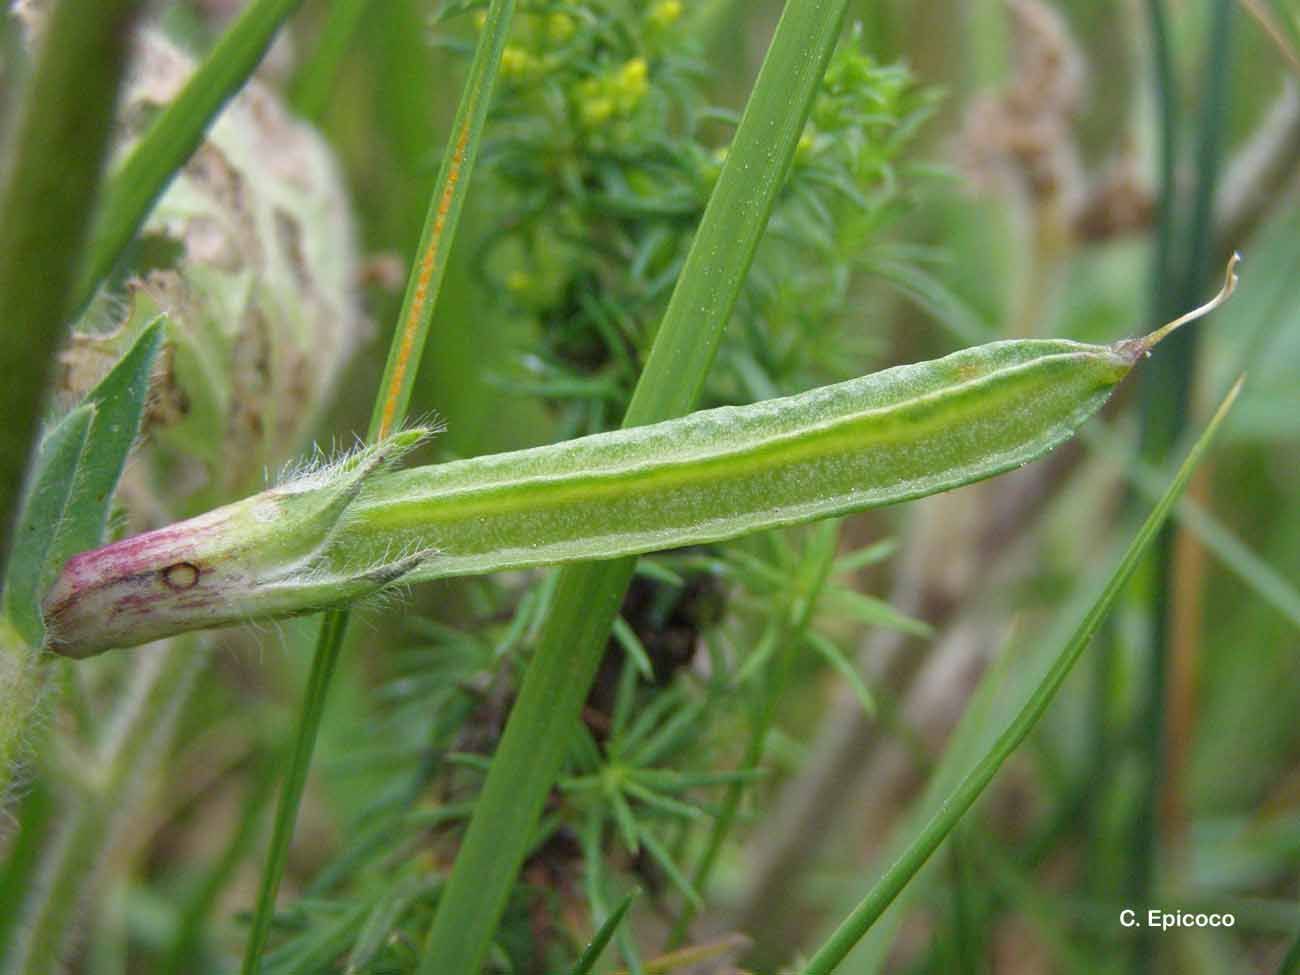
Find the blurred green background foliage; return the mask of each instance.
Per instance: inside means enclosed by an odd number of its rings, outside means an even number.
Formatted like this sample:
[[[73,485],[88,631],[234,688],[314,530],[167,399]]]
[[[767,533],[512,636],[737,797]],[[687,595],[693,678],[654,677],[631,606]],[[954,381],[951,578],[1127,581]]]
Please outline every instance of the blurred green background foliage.
[[[1300,121],[1294,11],[1270,2],[855,0],[699,405],[749,404],[996,338],[1063,336],[1097,343],[1141,334],[1211,294],[1234,247],[1244,254],[1243,284],[1233,302],[1130,384],[1080,441],[1006,477],[898,508],[642,560],[487,962],[487,972],[567,973],[602,920],[640,889],[597,971],[793,972],[858,900],[944,782],[981,754],[1104,580],[1102,571],[1236,375],[1249,378],[1161,553],[1137,579],[1041,726],[840,972],[1275,972],[1300,931],[1300,418]],[[551,442],[619,425],[782,7],[772,0],[535,0],[517,12],[412,406],[447,423],[420,463]],[[17,944],[50,870],[71,869],[81,890],[65,919],[70,972],[230,972],[239,960],[316,623],[299,620],[188,643],[165,688],[176,709],[108,800],[122,820],[68,860],[57,849],[96,808],[81,794],[116,733],[148,708],[134,695],[152,648],[59,667],[38,753],[0,842],[0,946]],[[359,613],[328,702],[263,973],[411,973],[554,588],[548,571],[435,583]],[[365,427],[484,5],[410,0],[306,0],[258,73],[336,156],[338,186],[304,204],[347,208],[358,256],[336,262],[358,313],[337,360],[325,359],[308,315],[295,339],[328,396],[279,426],[280,442],[223,441],[224,418],[196,445],[154,414],[137,493],[121,498],[120,530],[151,527],[218,501],[215,472],[277,467],[309,443],[347,442]],[[173,42],[201,57],[229,25],[238,2],[174,0],[148,11]],[[226,288],[184,254],[149,247],[149,230],[109,283],[118,296],[130,275],[176,271],[196,290]],[[1152,933],[1119,925],[1121,908],[1233,912],[1234,928]],[[11,17],[0,28],[0,87],[8,109],[30,62]],[[243,296],[271,324],[268,343],[290,344],[273,309],[301,299],[300,281]],[[122,314],[121,299],[99,300],[81,321],[82,355]],[[269,157],[252,156],[240,171],[254,200],[275,198]],[[294,410],[263,390],[235,397],[258,410]],[[77,392],[78,349],[69,347],[60,376]],[[192,323],[179,332],[200,351],[216,340]],[[197,474],[175,457],[201,454]]]

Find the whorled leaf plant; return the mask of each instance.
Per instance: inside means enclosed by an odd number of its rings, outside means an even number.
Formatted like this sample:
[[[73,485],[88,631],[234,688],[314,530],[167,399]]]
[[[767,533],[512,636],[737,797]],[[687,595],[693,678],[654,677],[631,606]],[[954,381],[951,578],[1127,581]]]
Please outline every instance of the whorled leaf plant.
[[[389,585],[568,561],[611,558],[729,538],[759,530],[835,516],[938,493],[1021,466],[1063,442],[1103,405],[1119,383],[1168,333],[1222,304],[1237,283],[1235,255],[1217,297],[1147,336],[1101,346],[1062,340],[1001,341],[755,405],[701,411],[679,419],[535,448],[392,473],[383,470],[427,433],[416,429],[263,493],[184,522],[75,556],[68,561],[45,600],[46,622],[56,651],[79,658],[187,631],[254,619],[299,614],[358,599]]]

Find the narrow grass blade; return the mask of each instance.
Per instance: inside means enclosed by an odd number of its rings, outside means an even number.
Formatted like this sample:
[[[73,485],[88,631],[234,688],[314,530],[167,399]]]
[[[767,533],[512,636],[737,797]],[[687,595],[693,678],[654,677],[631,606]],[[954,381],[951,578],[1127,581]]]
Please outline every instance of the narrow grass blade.
[[[639,889],[633,889],[619,904],[601,925],[594,937],[571,970],[569,975],[590,975],[604,950],[608,945],[635,900],[640,893]]]
[[[406,412],[464,202],[471,173],[478,153],[493,88],[515,9],[515,0],[493,0],[489,7],[461,97],[417,251],[418,261],[412,270],[381,383],[382,394],[376,401],[369,432],[370,441],[384,439],[400,426]]]
[[[81,261],[83,243],[106,156],[118,88],[124,72],[129,34],[139,0],[103,0],[90,4],[59,2],[52,10],[34,72],[25,91],[0,164],[0,306],[4,311],[0,324],[0,454],[0,570],[11,545],[9,536],[27,465],[36,438],[50,366],[72,303],[67,299]]]
[[[450,142],[437,178],[418,251],[419,259],[409,278],[400,316],[367,437],[371,443],[390,437],[403,423],[460,215],[481,140],[492,91],[516,5],[514,0],[491,0],[453,125]],[[325,613],[296,731],[295,746],[277,808],[273,835],[242,969],[243,975],[254,975],[266,942],[285,861],[323,713],[329,686],[346,638],[350,615],[346,609]]]
[[[1289,9],[1285,0],[1241,0],[1241,4],[1277,48],[1293,72],[1300,76],[1300,15]]]
[[[84,404],[65,417],[46,438],[39,451],[27,500],[15,532],[15,540],[4,591],[4,614],[30,647],[39,647],[44,641],[44,628],[40,609],[41,581],[45,574],[50,550],[66,515],[75,484],[77,470],[95,415],[94,404]]]
[[[792,158],[818,85],[841,29],[847,0],[790,0],[785,8],[624,419],[627,428],[687,413],[694,406]],[[569,738],[635,566],[635,558],[612,562],[580,564],[561,571],[542,633],[436,915],[419,971],[423,974],[476,971],[487,950],[548,793],[558,775]]]
[[[1196,185],[1176,235],[1168,236],[1175,213],[1166,209],[1162,214],[1157,271],[1151,300],[1163,320],[1163,307],[1188,307],[1197,303],[1209,278],[1214,244],[1213,214],[1223,147],[1226,141],[1231,89],[1232,26],[1236,3],[1232,0],[1207,0],[1210,15],[1205,31],[1208,54],[1201,77],[1196,154]],[[1144,903],[1155,897],[1157,856],[1161,841],[1161,790],[1170,756],[1165,705],[1170,692],[1169,674],[1176,650],[1170,637],[1174,606],[1168,595],[1176,590],[1173,533],[1167,530],[1153,542],[1149,564],[1141,570],[1141,580],[1150,596],[1144,608],[1149,617],[1145,698],[1137,707],[1144,780],[1131,831],[1126,896],[1132,903]],[[1171,459],[1188,426],[1192,384],[1196,371],[1198,332],[1182,330],[1170,337],[1173,346],[1142,379],[1142,457],[1158,466]],[[1144,926],[1136,934],[1132,962],[1134,972],[1150,969],[1157,950],[1157,932]],[[1162,179],[1172,181],[1161,189],[1163,207],[1170,207],[1176,192],[1174,158],[1162,159]],[[1172,112],[1177,89],[1162,93],[1162,111]],[[1193,666],[1185,656],[1179,667]]]
[[[334,672],[346,634],[348,613],[327,613],[323,618],[312,670],[304,694],[294,745],[277,807],[271,843],[264,866],[258,901],[254,915],[241,971],[245,975],[255,975],[274,914],[276,899],[324,708],[329,684]]]
[[[1174,516],[1183,529],[1191,532],[1223,565],[1295,626],[1300,629],[1300,589],[1269,563],[1210,511],[1190,498],[1184,498],[1176,508]],[[1151,503],[1162,494],[1161,477],[1157,469],[1139,458],[1127,456],[1114,433],[1099,425],[1082,433],[1086,441],[1105,455],[1123,464],[1124,474],[1132,485]]]
[[[301,4],[303,0],[253,0],[222,38],[172,103],[163,110],[111,179],[105,195],[104,204],[95,221],[88,260],[77,285],[73,309],[83,308],[109,273],[176,172],[193,153],[225,103],[239,91],[257,67],[281,25]]]
[[[336,0],[330,6],[328,17],[313,54],[300,69],[292,84],[292,103],[303,117],[313,121],[319,120],[325,110],[341,64],[347,52],[348,46],[372,0]]]
[[[1242,383],[1238,380],[1179,469],[1175,477],[1126,550],[1103,591],[1060,652],[1050,670],[988,752],[953,790],[946,802],[856,908],[818,950],[803,970],[803,975],[830,975],[915,875],[996,775],[1002,764],[1028,736],[1053,699],[1161,529],[1235,399]]]
[[[854,666],[853,662],[830,640],[815,631],[810,631],[807,636],[807,643],[839,673],[855,696],[867,715],[873,716],[877,713],[874,697]]]
[[[1277,970],[1277,975],[1298,975],[1300,971],[1300,935],[1298,935],[1283,958]]]

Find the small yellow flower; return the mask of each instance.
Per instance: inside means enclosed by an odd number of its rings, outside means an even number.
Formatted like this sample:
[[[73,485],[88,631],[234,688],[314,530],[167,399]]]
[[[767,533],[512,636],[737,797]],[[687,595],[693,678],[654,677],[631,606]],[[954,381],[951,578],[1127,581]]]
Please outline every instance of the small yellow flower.
[[[572,37],[576,30],[576,23],[572,17],[564,13],[557,12],[549,15],[546,21],[546,32],[549,39],[556,43],[564,43]]]
[[[579,105],[581,118],[584,124],[589,127],[594,127],[600,125],[609,120],[616,110],[615,100],[606,95],[599,96],[585,99]]]
[[[648,66],[644,58],[637,57],[630,60],[621,67],[613,80],[613,87],[617,100],[617,107],[622,114],[629,114],[638,106],[648,90]]]
[[[660,0],[651,7],[647,17],[649,23],[657,28],[664,29],[672,25],[680,18],[683,8],[680,0]]]
[[[644,58],[638,57],[630,60],[623,65],[618,74],[618,82],[630,89],[637,88],[643,93],[647,85],[648,66]]]
[[[516,45],[507,45],[502,53],[501,71],[505,77],[519,79],[530,75],[537,66],[537,60],[530,52]]]
[[[815,136],[811,129],[805,129],[798,141],[795,156],[795,160],[800,163],[807,162],[815,153],[817,145],[817,141]]]

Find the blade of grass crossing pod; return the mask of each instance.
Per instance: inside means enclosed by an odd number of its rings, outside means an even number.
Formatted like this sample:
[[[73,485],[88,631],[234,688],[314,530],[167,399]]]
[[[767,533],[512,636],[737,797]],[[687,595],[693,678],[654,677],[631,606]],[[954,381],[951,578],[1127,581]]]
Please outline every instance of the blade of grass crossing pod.
[[[476,158],[494,84],[516,4],[514,0],[493,0],[488,10],[454,120],[449,143],[435,185],[418,251],[417,263],[409,277],[403,305],[369,429],[369,443],[385,439],[402,425],[443,277],[447,259],[469,184],[469,176]],[[242,968],[243,975],[253,975],[266,942],[286,857],[321,721],[330,683],[346,638],[350,616],[348,610],[334,610],[324,615],[295,734],[295,743],[277,807],[273,834]]]
[[[515,0],[493,0],[489,7],[453,124],[450,140],[441,163],[434,196],[421,235],[416,266],[412,269],[381,384],[382,393],[376,402],[369,430],[370,441],[382,440],[400,426],[405,417],[454,236],[467,193],[469,179],[479,148],[491,96],[514,11]]]
[[[569,738],[635,566],[635,559],[573,565],[560,572],[553,602],[447,886],[442,895],[419,971],[424,975],[478,970],[511,890],[545,800],[559,772]],[[624,419],[625,428],[682,415],[694,406],[789,166],[823,72],[840,32],[848,0],[791,0],[786,5]]]
[[[0,326],[0,466],[0,571],[11,546],[9,535],[39,425],[50,367],[71,305],[67,298],[75,279],[109,141],[118,87],[124,73],[130,29],[139,0],[104,0],[88,5],[65,0],[52,7],[33,73],[27,84],[0,163],[0,306],[5,311]]]
[[[298,720],[294,745],[277,806],[271,842],[264,864],[257,906],[254,912],[242,968],[243,975],[253,975],[258,971],[259,961],[273,918],[276,899],[324,708],[329,683],[337,664],[348,621],[348,613],[332,612],[323,615],[315,655]]]
[[[989,751],[960,782],[943,805],[854,910],[819,949],[805,967],[802,975],[830,975],[915,875],[992,780],[1003,763],[1028,736],[1053,699],[1161,529],[1235,399],[1242,383],[1238,380],[1179,469],[1175,477],[1126,550],[1102,592],[1059,653],[1045,677]]]
[[[640,891],[634,888],[620,903],[601,925],[593,939],[584,951],[571,971],[569,975],[590,975],[604,950],[608,945]]]
[[[147,217],[153,205],[180,167],[190,158],[225,103],[239,91],[258,66],[283,22],[299,8],[304,0],[252,0],[174,99],[159,115],[109,182],[103,206],[95,220],[89,256],[77,285],[74,309],[80,309],[89,301]]]

